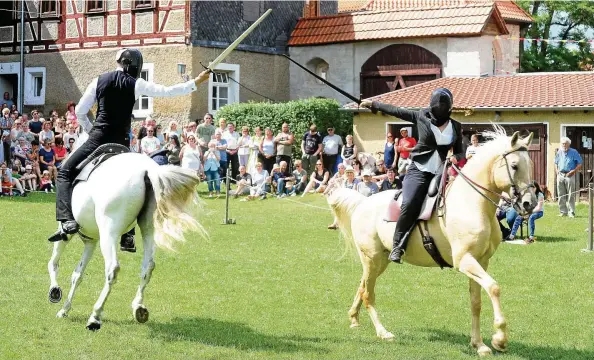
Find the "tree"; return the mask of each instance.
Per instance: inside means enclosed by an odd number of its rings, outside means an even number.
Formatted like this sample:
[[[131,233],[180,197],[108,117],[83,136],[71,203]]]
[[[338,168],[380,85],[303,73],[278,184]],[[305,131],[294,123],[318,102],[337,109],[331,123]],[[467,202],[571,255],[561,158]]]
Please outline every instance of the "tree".
[[[575,1],[524,1],[517,2],[522,8],[530,13],[535,21],[528,28],[526,37],[533,39],[584,40],[588,30],[594,28],[594,2],[585,0]],[[520,66],[522,72],[565,71],[591,70],[594,63],[594,56],[590,42],[552,42],[536,40],[532,40],[530,44],[525,44]]]

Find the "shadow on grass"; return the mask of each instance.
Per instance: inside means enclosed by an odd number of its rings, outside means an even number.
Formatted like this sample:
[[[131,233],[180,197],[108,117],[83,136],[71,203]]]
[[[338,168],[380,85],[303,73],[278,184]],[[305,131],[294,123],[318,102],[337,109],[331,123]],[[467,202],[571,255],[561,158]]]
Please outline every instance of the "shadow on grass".
[[[56,198],[55,193],[45,193],[37,192],[35,193],[27,193],[26,197],[17,196],[9,197],[4,197],[0,200],[0,204],[7,203],[56,203]]]
[[[203,318],[174,318],[170,323],[148,323],[152,337],[169,342],[188,341],[196,342],[210,346],[226,347],[241,350],[272,351],[278,353],[288,353],[307,352],[321,354],[327,354],[330,350],[313,345],[321,342],[325,339],[317,338],[307,338],[296,336],[277,336],[262,334],[242,323]]]
[[[589,360],[594,359],[594,351],[549,346],[533,345],[511,340],[508,345],[508,354],[530,360],[550,359],[563,360]],[[427,329],[430,341],[441,342],[445,342],[451,344],[460,346],[463,352],[470,355],[476,355],[476,351],[470,346],[470,334],[466,335],[458,333],[454,333],[446,330],[432,329]],[[483,340],[489,339],[491,334],[483,334]],[[490,341],[485,343],[490,346]]]
[[[541,242],[549,243],[564,242],[569,242],[582,241],[582,239],[574,237],[558,237],[540,236],[536,236],[536,243]]]

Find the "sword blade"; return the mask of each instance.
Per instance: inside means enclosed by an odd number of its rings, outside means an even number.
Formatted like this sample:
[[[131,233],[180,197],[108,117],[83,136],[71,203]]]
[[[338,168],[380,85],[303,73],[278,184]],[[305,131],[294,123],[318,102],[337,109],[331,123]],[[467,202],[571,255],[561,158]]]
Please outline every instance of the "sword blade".
[[[206,67],[210,70],[214,70],[216,66],[226,58],[252,31],[272,12],[272,9],[269,9],[258,19],[247,29],[231,44],[214,60]]]

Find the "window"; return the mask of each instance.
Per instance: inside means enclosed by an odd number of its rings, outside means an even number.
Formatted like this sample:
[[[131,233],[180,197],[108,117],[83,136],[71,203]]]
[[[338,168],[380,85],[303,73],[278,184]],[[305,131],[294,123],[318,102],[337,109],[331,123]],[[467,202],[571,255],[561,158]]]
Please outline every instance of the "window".
[[[209,112],[214,113],[222,107],[239,101],[239,87],[236,81],[239,82],[239,65],[229,64],[219,64],[214,71],[214,73],[210,75],[208,95],[209,102],[208,106]]]
[[[46,78],[46,71],[45,67],[36,67],[34,68],[25,68],[25,90],[24,105],[45,105]]]
[[[138,118],[145,118],[150,115],[153,111],[153,101],[152,97],[144,96],[144,95],[139,97],[134,106],[133,111],[134,116]],[[154,64],[150,63],[145,63],[141,72],[140,77],[146,81],[151,82],[153,81]]]
[[[154,1],[150,0],[137,0],[133,1],[133,9],[139,9],[152,8],[155,6]]]
[[[41,14],[45,16],[51,15],[56,16],[58,13],[58,4],[56,0],[41,0],[41,4],[40,8],[41,10]]]
[[[327,76],[329,68],[329,65],[323,60],[317,64],[315,73],[320,77],[325,80],[327,80]],[[321,80],[317,79],[315,80],[320,84],[324,84]]]
[[[88,0],[90,1],[86,1],[86,12],[101,12],[105,10],[105,1],[97,0]]]

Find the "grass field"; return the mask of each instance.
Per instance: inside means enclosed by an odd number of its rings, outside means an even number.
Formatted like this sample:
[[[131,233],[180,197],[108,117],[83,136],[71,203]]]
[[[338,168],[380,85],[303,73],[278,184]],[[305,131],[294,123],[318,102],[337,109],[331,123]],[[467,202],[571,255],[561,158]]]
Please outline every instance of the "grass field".
[[[397,336],[395,342],[383,342],[377,339],[368,314],[362,309],[360,329],[349,329],[348,313],[361,273],[361,267],[353,255],[342,258],[344,247],[336,232],[325,229],[332,217],[328,211],[283,200],[271,199],[246,203],[231,201],[231,216],[237,220],[237,225],[221,225],[224,214],[224,200],[206,200],[208,212],[202,220],[211,236],[210,241],[193,239],[179,249],[178,253],[157,252],[155,272],[146,292],[146,304],[150,311],[150,320],[142,325],[133,320],[130,305],[139,282],[141,254],[118,253],[122,271],[107,303],[102,329],[95,333],[85,330],[85,324],[103,285],[103,260],[98,249],[88,268],[68,318],[59,320],[54,316],[61,306],[47,301],[49,282],[46,266],[52,249],[45,239],[54,229],[54,196],[42,194],[23,199],[0,199],[3,216],[0,221],[0,359],[392,359],[471,359],[477,357],[469,345],[470,313],[467,277],[452,270],[415,268],[409,265],[391,266],[379,280],[377,288],[377,308],[386,328]],[[544,217],[537,222],[537,242],[531,246],[502,245],[492,261],[489,271],[501,286],[503,307],[510,327],[509,351],[503,359],[594,359],[594,337],[593,254],[580,253],[586,244],[587,207],[580,205],[577,219],[558,218],[555,205],[548,205]],[[82,253],[82,243],[76,239],[67,249],[61,263],[60,284],[67,295],[70,275]],[[490,344],[493,316],[490,302],[483,291],[482,333],[486,343]],[[297,201],[325,208],[324,198],[311,196]]]

